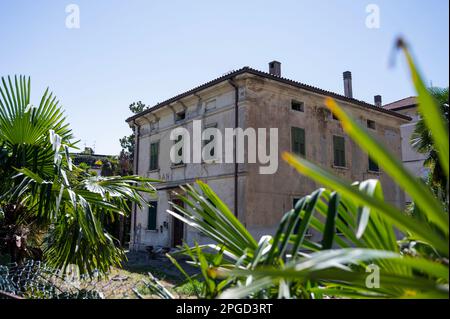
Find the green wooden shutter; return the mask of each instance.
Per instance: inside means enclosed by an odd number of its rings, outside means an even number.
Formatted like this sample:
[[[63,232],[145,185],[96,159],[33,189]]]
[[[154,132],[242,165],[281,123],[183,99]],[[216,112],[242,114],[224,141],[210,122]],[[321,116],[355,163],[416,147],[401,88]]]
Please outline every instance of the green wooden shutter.
[[[183,147],[181,147],[178,151],[178,156],[180,156],[182,158],[183,156]],[[178,135],[176,142],[176,143],[180,142],[183,138],[183,136],[182,135]],[[182,165],[184,163],[183,160],[182,160],[177,164]]]
[[[150,147],[150,170],[154,170],[158,169],[159,145],[159,143],[152,143]]]
[[[344,137],[338,136],[333,136],[334,159],[334,165],[337,166],[344,167],[346,166],[345,153],[345,141]]]
[[[157,216],[157,202],[150,202],[151,207],[150,205],[148,212],[148,218],[147,229],[150,230],[156,230]]]
[[[305,130],[301,128],[296,127],[292,127],[291,130],[291,144],[292,142],[291,148],[293,153],[299,155],[305,156]]]

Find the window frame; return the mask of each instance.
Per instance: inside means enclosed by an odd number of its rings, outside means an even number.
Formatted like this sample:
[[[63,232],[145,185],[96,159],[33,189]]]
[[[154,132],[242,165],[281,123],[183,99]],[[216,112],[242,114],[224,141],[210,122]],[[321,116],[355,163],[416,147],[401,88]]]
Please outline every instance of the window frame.
[[[160,145],[159,141],[155,141],[157,142],[151,142],[150,145],[150,158],[149,169],[150,171],[154,171],[159,169],[159,149]],[[156,156],[155,163],[153,163],[153,157],[152,146],[155,145],[156,145]],[[156,165],[156,167],[153,167],[152,163]]]
[[[300,101],[293,99],[291,101],[291,109],[292,111],[301,112],[305,113],[305,103],[302,101]],[[293,106],[297,105],[300,108],[298,109]]]
[[[380,171],[379,166],[376,161],[373,160],[370,156],[369,154],[368,159],[368,171],[371,172],[379,173]]]
[[[292,126],[291,129],[291,152],[297,155],[304,157],[306,156],[306,133],[305,129],[300,127]],[[295,149],[294,144],[294,132],[297,131],[303,133],[298,136],[302,136],[302,140],[299,141],[299,152],[297,152],[293,149]]]
[[[157,231],[158,229],[157,224],[158,206],[158,201],[150,201],[149,203],[147,215],[147,225],[146,230],[151,231]],[[152,216],[153,223],[152,224],[154,223],[154,228],[149,227],[151,226],[150,222],[151,222],[150,216],[152,211],[154,211],[154,216]]]
[[[373,120],[367,119],[366,122],[368,128],[374,130],[376,130],[376,122]]]
[[[175,122],[177,123],[185,120],[186,118],[186,110],[181,111],[177,112],[175,114]]]
[[[183,160],[183,158],[180,162],[172,165],[173,167],[184,166],[185,164]],[[184,143],[183,146],[177,151],[180,152],[182,153],[180,154],[179,152],[178,154],[182,159],[183,157],[184,147]],[[175,144],[179,142],[183,139],[183,135],[181,134],[179,134],[177,140],[174,141],[174,145]]]
[[[341,167],[346,168],[347,166],[347,162],[345,154],[345,137],[337,135],[333,135],[333,165],[336,167]],[[342,145],[342,150],[338,146]],[[342,144],[339,142],[338,144],[337,140],[338,141],[342,141]],[[341,152],[340,154],[336,152]]]

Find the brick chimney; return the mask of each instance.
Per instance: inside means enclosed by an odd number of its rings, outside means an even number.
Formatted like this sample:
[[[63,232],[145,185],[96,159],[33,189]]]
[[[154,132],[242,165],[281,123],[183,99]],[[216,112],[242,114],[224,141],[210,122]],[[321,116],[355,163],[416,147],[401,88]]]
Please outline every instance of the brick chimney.
[[[375,106],[380,107],[382,107],[382,96],[380,95],[375,95],[374,98],[374,102]]]
[[[353,98],[352,87],[352,76],[350,71],[346,71],[344,72],[343,72],[344,90],[344,95],[349,98]]]
[[[273,61],[269,63],[269,73],[276,76],[281,77],[281,63],[277,61]]]

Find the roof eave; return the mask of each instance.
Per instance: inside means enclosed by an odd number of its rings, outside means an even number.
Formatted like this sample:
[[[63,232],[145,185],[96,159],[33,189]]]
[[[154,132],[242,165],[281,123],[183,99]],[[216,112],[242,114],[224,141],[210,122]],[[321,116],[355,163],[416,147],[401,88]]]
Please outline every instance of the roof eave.
[[[274,80],[280,82],[300,88],[305,90],[332,97],[342,101],[359,105],[376,111],[394,116],[409,121],[413,120],[409,117],[391,110],[385,109],[356,99],[347,97],[330,91],[325,90],[292,80],[276,76],[271,74],[247,67],[245,67],[215,79],[171,98],[167,100],[157,104],[152,107],[126,119],[127,124],[145,115],[161,108],[182,98],[187,97],[205,89],[244,73],[248,73],[268,79]]]

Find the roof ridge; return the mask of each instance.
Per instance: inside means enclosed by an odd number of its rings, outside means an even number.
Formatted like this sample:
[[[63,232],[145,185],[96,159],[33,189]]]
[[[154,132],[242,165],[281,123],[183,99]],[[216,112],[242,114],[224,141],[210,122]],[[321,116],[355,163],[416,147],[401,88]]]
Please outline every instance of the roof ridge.
[[[405,100],[412,98],[418,99],[417,98],[417,96],[409,96],[398,100],[396,100],[392,102],[385,104],[384,107],[387,106],[388,106],[395,103]]]

